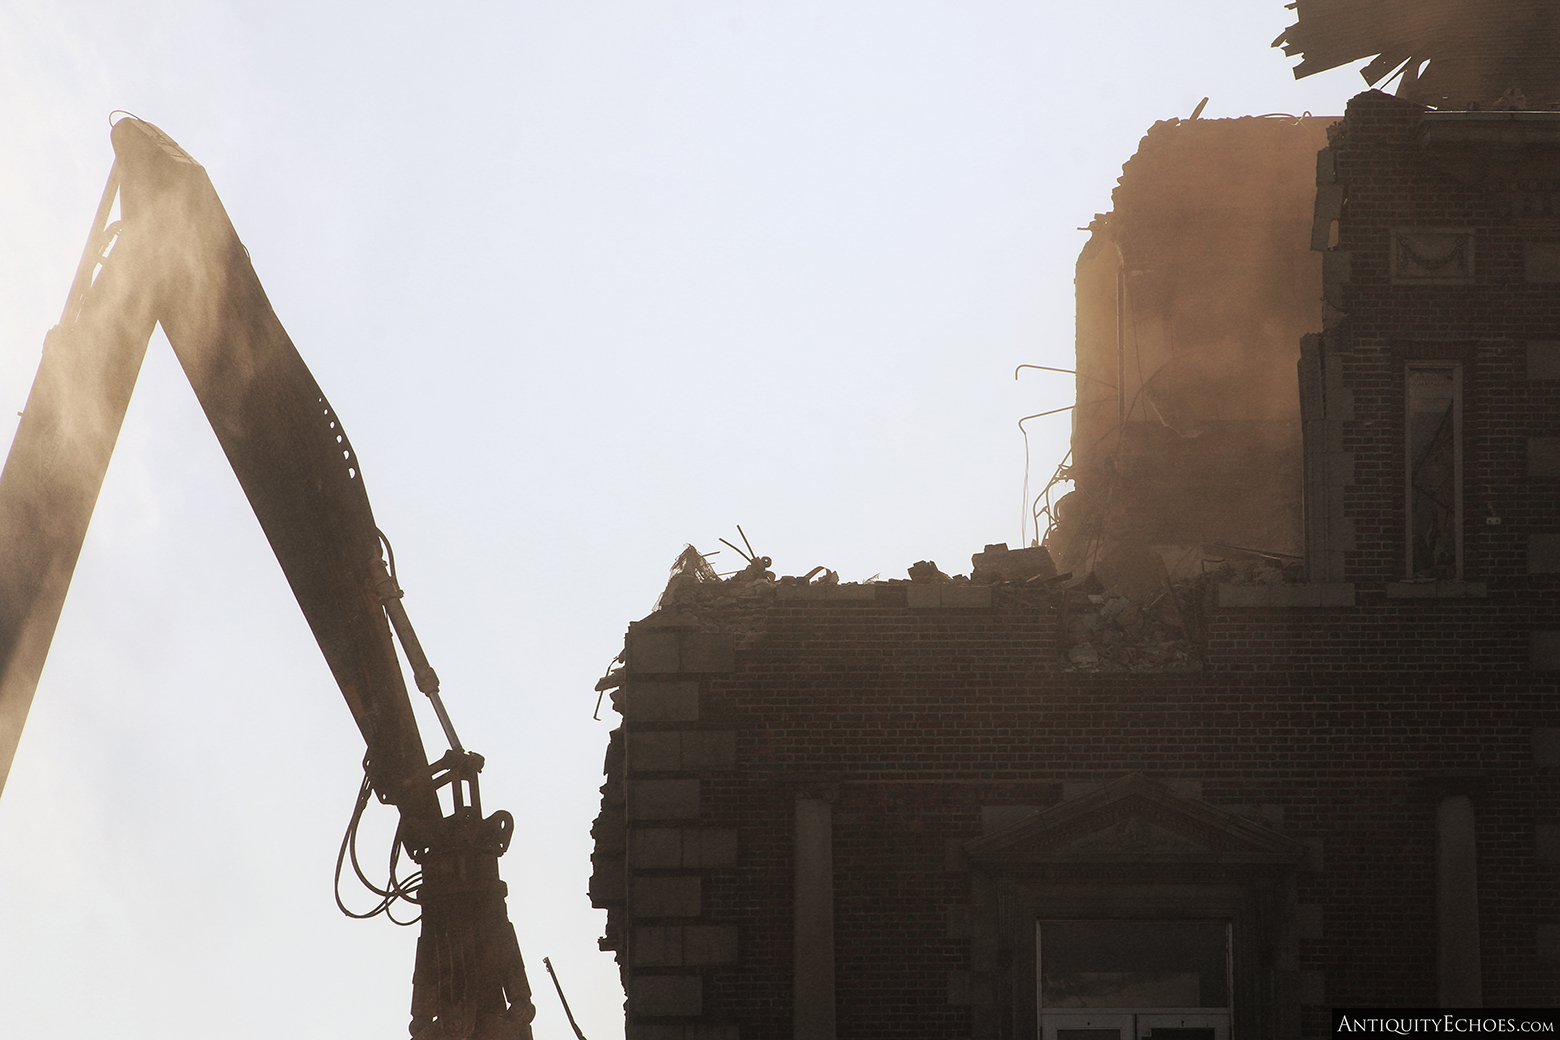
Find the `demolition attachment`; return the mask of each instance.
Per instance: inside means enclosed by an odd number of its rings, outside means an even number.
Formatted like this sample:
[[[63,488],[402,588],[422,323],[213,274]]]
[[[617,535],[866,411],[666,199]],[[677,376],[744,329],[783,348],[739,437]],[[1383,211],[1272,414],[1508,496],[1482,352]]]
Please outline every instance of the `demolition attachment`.
[[[449,787],[455,808],[437,823],[426,846],[416,848],[397,835],[423,871],[417,899],[422,909],[422,933],[418,941],[413,983],[411,1032],[415,1040],[531,1040],[530,1023],[536,1013],[518,942],[506,910],[507,885],[499,878],[497,860],[508,848],[514,829],[513,817],[503,809],[483,820],[477,779],[484,760],[476,753],[451,750],[432,766],[435,787]]]
[[[507,885],[500,878],[497,861],[508,848],[514,833],[514,817],[502,809],[483,819],[479,781],[484,758],[463,748],[440,697],[438,677],[428,662],[401,602],[404,595],[391,569],[377,557],[371,564],[375,590],[410,663],[419,689],[429,697],[451,749],[427,768],[436,806],[439,792],[448,789],[450,814],[420,818],[404,811],[391,856],[390,880],[386,889],[368,886],[382,897],[386,913],[397,897],[419,905],[423,930],[418,942],[413,979],[411,1034],[415,1040],[531,1040],[530,1024],[535,1011],[521,953],[506,908]],[[405,882],[396,878],[396,859],[402,848],[421,869]],[[351,843],[365,798],[362,793],[344,849]]]

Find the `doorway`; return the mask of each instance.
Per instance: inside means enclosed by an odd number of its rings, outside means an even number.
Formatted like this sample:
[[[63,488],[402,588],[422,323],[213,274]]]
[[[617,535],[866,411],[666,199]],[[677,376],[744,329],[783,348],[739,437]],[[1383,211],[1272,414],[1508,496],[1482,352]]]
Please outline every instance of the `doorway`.
[[[1037,999],[1041,1040],[1228,1040],[1232,989],[1229,920],[1044,920],[1036,922]]]

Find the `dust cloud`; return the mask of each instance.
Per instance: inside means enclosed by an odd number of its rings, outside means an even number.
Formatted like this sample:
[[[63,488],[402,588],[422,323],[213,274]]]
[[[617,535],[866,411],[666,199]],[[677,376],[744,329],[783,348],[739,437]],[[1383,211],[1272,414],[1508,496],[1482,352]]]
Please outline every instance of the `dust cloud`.
[[[1151,552],[1182,577],[1197,572],[1208,555],[1228,554],[1233,547],[1300,556],[1301,453],[1297,364],[1300,336],[1320,329],[1320,257],[1310,249],[1316,152],[1325,145],[1327,119],[1287,117],[1165,121],[1153,126],[1126,167],[1109,213],[1097,217],[1077,266],[1077,400],[1073,432],[1072,493],[1064,499],[1047,543],[1062,570],[1147,573],[1142,581],[1157,584]]]

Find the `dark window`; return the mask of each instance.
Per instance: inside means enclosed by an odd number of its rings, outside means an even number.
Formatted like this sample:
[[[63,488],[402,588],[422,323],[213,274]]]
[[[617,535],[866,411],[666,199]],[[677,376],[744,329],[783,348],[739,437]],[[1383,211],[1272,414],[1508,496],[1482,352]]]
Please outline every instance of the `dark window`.
[[[1462,576],[1462,423],[1461,370],[1459,365],[1410,363],[1407,367],[1406,435],[1407,501],[1407,576],[1411,579],[1454,579]]]

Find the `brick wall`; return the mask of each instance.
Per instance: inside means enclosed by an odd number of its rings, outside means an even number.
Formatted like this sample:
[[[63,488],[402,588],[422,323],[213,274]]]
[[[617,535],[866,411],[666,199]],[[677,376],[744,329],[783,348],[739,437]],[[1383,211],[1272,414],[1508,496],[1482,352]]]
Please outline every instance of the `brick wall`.
[[[1454,359],[1463,365],[1464,577],[1498,583],[1507,599],[1528,600],[1529,608],[1553,607],[1557,583],[1553,550],[1560,533],[1560,478],[1551,461],[1560,427],[1560,266],[1547,261],[1560,243],[1560,149],[1533,142],[1539,133],[1560,134],[1560,122],[1500,123],[1498,113],[1442,113],[1429,116],[1422,107],[1373,91],[1354,98],[1319,166],[1318,220],[1337,217],[1336,245],[1324,253],[1330,327],[1322,336],[1335,370],[1337,452],[1353,471],[1343,489],[1341,513],[1352,530],[1344,580],[1378,587],[1404,577],[1404,364],[1411,359]],[[1415,278],[1394,267],[1394,236],[1464,235],[1470,252],[1435,278]],[[1510,134],[1505,149],[1443,137],[1450,131]]]
[[[1424,778],[1447,769],[1479,771],[1488,784],[1478,802],[1486,1000],[1493,1005],[1560,1001],[1555,965],[1540,958],[1541,928],[1560,922],[1560,864],[1544,854],[1542,825],[1560,822],[1556,766],[1541,764],[1534,731],[1560,727],[1556,687],[1515,666],[1496,684],[1485,665],[1450,671],[1440,662],[1374,660],[1358,646],[1374,622],[1314,611],[1269,612],[1268,631],[1290,630],[1296,654],[1289,669],[1242,675],[1215,645],[1204,674],[1109,676],[1060,671],[1054,614],[1038,600],[1001,599],[988,606],[910,608],[916,586],[882,585],[845,591],[862,598],[764,603],[651,618],[668,626],[630,632],[627,685],[618,694],[627,742],[627,842],[627,901],[615,900],[610,942],[624,962],[635,1036],[790,1037],[793,804],[798,797],[831,797],[834,809],[836,969],[840,1036],[866,1037],[1003,1035],[993,965],[978,963],[968,935],[972,874],[957,850],[991,824],[1134,772],[1183,785],[1206,801],[1315,847],[1319,868],[1297,876],[1293,897],[1310,923],[1283,965],[1263,969],[1293,974],[1295,992],[1318,1001],[1297,1010],[1306,1035],[1323,1035],[1326,1005],[1435,1002],[1434,801]],[[1304,662],[1331,642],[1339,668],[1312,674]],[[665,953],[673,929],[681,929],[683,957]],[[600,859],[622,861],[609,841]],[[1252,617],[1225,627],[1259,629]]]

